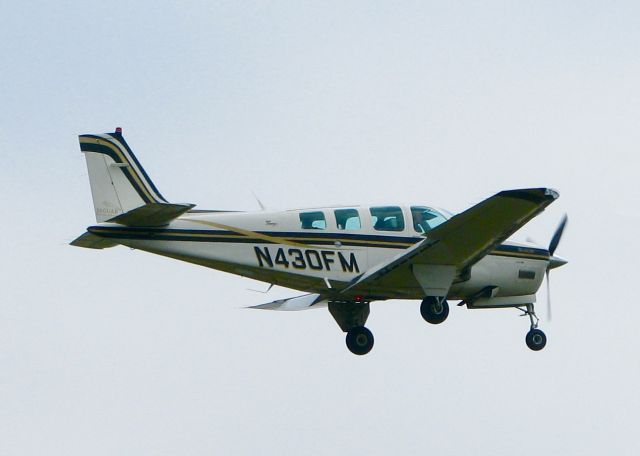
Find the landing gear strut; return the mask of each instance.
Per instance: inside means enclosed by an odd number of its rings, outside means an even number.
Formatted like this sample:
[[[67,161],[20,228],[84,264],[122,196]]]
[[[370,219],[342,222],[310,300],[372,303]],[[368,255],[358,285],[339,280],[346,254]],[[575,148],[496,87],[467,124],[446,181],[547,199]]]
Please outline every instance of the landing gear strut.
[[[445,321],[449,313],[449,305],[444,297],[427,296],[421,303],[420,310],[423,319],[432,324],[439,324]]]
[[[524,312],[522,316],[529,316],[531,324],[530,329],[526,336],[525,340],[527,345],[531,350],[536,351],[542,350],[545,346],[547,341],[546,335],[542,330],[538,329],[538,324],[539,320],[535,312],[533,304],[527,304],[525,308],[519,307],[517,308]]]

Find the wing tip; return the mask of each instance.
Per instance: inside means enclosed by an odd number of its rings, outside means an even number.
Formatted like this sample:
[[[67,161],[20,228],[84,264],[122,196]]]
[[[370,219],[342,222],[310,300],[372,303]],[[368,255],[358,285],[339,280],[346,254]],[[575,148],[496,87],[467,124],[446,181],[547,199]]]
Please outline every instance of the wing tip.
[[[545,202],[545,201],[552,202],[559,198],[560,195],[558,191],[552,188],[543,188],[518,189],[512,190],[504,190],[497,195],[501,196],[520,199],[530,201],[537,204]]]

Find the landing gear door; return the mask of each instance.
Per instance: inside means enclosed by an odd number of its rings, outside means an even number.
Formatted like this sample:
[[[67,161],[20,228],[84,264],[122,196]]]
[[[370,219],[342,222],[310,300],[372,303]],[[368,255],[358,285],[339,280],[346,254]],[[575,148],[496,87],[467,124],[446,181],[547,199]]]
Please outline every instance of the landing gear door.
[[[414,276],[421,286],[426,296],[446,297],[455,277],[456,269],[454,266],[441,265],[413,264],[411,268]]]

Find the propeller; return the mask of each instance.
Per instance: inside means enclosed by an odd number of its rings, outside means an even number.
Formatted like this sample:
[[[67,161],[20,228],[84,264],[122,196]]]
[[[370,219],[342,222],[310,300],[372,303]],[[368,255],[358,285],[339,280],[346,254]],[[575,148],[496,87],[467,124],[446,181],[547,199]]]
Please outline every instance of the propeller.
[[[546,278],[547,292],[547,321],[551,321],[552,319],[551,301],[550,296],[550,282],[549,269],[547,269],[545,274]]]
[[[559,244],[568,221],[568,217],[566,213],[555,231],[548,248],[550,256],[550,260],[545,273],[547,289],[547,317],[548,321],[551,321],[552,317],[550,292],[550,270],[563,265],[567,263],[567,261],[559,257],[554,257],[554,254]]]
[[[552,257],[557,248],[562,237],[565,228],[568,221],[568,217],[566,213],[563,217],[552,238],[549,245],[549,252]]]

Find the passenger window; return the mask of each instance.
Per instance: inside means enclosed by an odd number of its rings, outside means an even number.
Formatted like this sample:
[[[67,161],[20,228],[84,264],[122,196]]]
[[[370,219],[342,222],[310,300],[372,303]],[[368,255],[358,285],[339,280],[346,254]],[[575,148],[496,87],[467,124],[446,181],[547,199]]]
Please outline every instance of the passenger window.
[[[310,212],[300,213],[299,216],[301,224],[301,229],[326,229],[326,220],[323,212],[318,211],[316,212]]]
[[[382,231],[404,231],[404,218],[400,207],[390,206],[386,207],[373,207],[369,209],[372,217],[372,224],[375,230]]]
[[[444,215],[430,208],[419,206],[412,206],[411,209],[413,223],[415,231],[419,233],[425,233],[448,220]]]
[[[334,211],[336,219],[337,227],[340,230],[353,230],[361,228],[361,224],[359,214],[356,209],[338,209]]]

